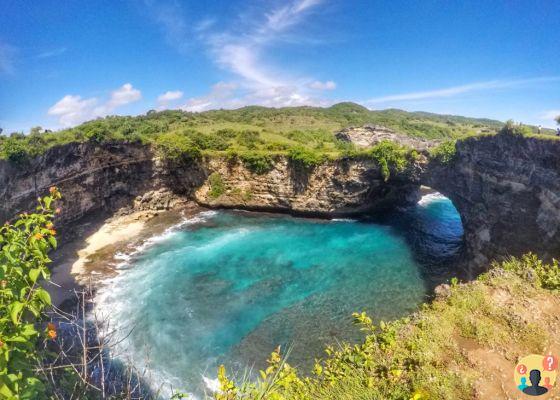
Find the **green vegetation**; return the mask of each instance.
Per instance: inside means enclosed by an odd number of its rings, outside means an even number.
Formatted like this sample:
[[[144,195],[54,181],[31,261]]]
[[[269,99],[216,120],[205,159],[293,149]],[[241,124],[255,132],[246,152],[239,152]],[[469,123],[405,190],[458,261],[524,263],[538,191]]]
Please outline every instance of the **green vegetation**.
[[[443,164],[447,164],[451,162],[454,158],[456,154],[456,143],[455,139],[450,141],[443,142],[430,150],[430,158],[439,162]]]
[[[289,160],[297,166],[304,167],[302,168],[308,169],[312,168],[322,163],[326,158],[320,153],[314,150],[306,148],[301,146],[297,146],[289,150],[288,155]]]
[[[498,134],[504,135],[519,136],[519,137],[532,135],[534,133],[532,129],[525,125],[519,125],[515,124],[512,120],[508,120],[504,126],[499,130]]]
[[[253,152],[244,152],[239,155],[239,157],[243,163],[246,168],[253,172],[257,174],[263,174],[271,170],[274,166],[274,162],[271,156],[266,154]]]
[[[220,174],[216,172],[213,172],[209,177],[208,179],[210,186],[209,196],[215,199],[219,197],[226,192],[226,187]]]
[[[35,372],[40,354],[37,346],[40,339],[47,340],[55,339],[57,335],[55,324],[49,324],[43,328],[40,322],[44,315],[45,308],[51,304],[50,294],[40,285],[40,279],[48,279],[50,273],[47,266],[51,261],[47,254],[50,249],[56,248],[55,230],[51,221],[54,216],[53,203],[61,196],[56,188],[51,188],[50,195],[40,199],[36,214],[21,214],[15,222],[6,224],[0,228],[0,397],[10,399],[30,399],[41,398],[45,392],[45,385]]]
[[[28,158],[41,153],[52,146],[75,142],[92,142],[99,143],[117,141],[155,144],[164,156],[177,159],[183,150],[189,159],[201,155],[213,155],[228,151],[276,154],[286,154],[293,147],[308,149],[329,157],[339,156],[345,151],[351,150],[352,146],[341,142],[335,138],[334,133],[346,127],[368,124],[379,124],[408,135],[434,139],[452,139],[476,134],[497,132],[503,124],[497,121],[424,113],[411,113],[399,110],[371,111],[354,103],[340,103],[328,108],[306,107],[269,108],[252,106],[233,110],[218,110],[196,113],[173,110],[159,112],[151,111],[141,116],[112,116],[87,122],[76,127],[55,132],[47,131],[39,127],[32,128],[29,135],[15,133],[9,136],[0,136],[0,157],[16,162],[25,162]]]
[[[334,400],[375,399],[473,399],[480,388],[503,393],[503,382],[495,365],[499,362],[513,370],[516,357],[543,352],[555,338],[557,326],[554,315],[527,315],[526,308],[557,307],[560,284],[558,263],[545,265],[534,255],[529,254],[519,259],[513,258],[501,264],[495,263],[490,271],[472,283],[460,284],[454,279],[446,293],[412,317],[386,323],[375,324],[365,313],[354,313],[354,320],[366,336],[362,344],[354,345],[344,343],[326,348],[326,358],[317,361],[310,376],[305,377],[287,363],[289,352],[282,358],[279,348],[270,355],[267,367],[256,381],[245,380],[238,384],[229,378],[223,366],[217,371],[222,391],[213,396],[217,400],[258,399],[291,400],[324,399]],[[477,363],[471,358],[480,356],[492,358],[491,366],[483,358]]]
[[[375,146],[368,152],[368,156],[376,160],[381,169],[381,174],[386,182],[389,178],[392,171],[398,173],[403,171],[409,164],[409,161],[414,161],[414,156],[410,149],[387,140],[384,140]]]

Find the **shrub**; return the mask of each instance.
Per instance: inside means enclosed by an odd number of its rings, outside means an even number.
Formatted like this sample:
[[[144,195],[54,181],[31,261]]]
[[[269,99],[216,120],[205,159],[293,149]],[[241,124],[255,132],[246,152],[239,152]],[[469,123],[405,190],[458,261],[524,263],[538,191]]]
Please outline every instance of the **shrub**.
[[[174,133],[167,133],[159,136],[156,141],[156,148],[160,156],[173,161],[182,160],[190,160],[199,158],[201,155],[200,149],[194,145],[192,141],[188,137]]]
[[[263,174],[269,171],[273,168],[274,164],[273,160],[269,155],[257,153],[242,153],[239,157],[247,169],[257,174]]]
[[[369,157],[370,157],[377,161],[380,167],[382,176],[386,182],[389,179],[391,171],[400,172],[404,170],[409,163],[408,156],[409,150],[405,147],[388,140],[383,140],[373,147],[368,153]]]
[[[557,260],[553,260],[551,264],[546,264],[534,254],[529,253],[524,255],[520,258],[512,257],[501,263],[494,262],[492,266],[495,268],[501,267],[507,271],[513,272],[521,278],[531,280],[538,286],[549,290],[560,291],[560,268]]]
[[[210,197],[215,199],[219,197],[226,192],[226,188],[222,178],[220,174],[216,172],[213,172],[209,177],[208,179],[210,187],[209,195]]]
[[[257,131],[246,130],[238,134],[236,139],[238,144],[247,148],[251,150],[256,149],[257,145],[263,143],[262,139],[260,137],[260,133]]]
[[[431,159],[435,160],[443,164],[447,164],[451,162],[454,158],[456,154],[456,141],[446,141],[431,149],[429,153]]]
[[[498,134],[514,136],[518,137],[522,137],[534,133],[529,127],[522,125],[516,125],[512,120],[508,120],[503,127],[499,130]]]
[[[2,153],[5,158],[14,163],[19,164],[23,163],[29,159],[28,147],[25,142],[21,139],[9,138],[5,139],[2,145]]]
[[[39,356],[36,345],[39,338],[56,339],[56,327],[50,323],[44,332],[37,326],[45,308],[51,304],[50,294],[39,284],[41,278],[46,279],[51,275],[47,266],[51,261],[47,254],[50,249],[56,248],[57,244],[52,222],[54,201],[60,198],[60,194],[54,186],[50,191],[50,195],[40,199],[36,214],[22,214],[13,224],[7,223],[0,228],[0,390],[0,398],[25,399],[44,398],[45,387],[37,377],[34,371]]]
[[[315,151],[299,146],[293,147],[289,150],[288,155],[289,160],[295,164],[301,166],[305,168],[312,168],[320,164],[325,160],[324,156]]]

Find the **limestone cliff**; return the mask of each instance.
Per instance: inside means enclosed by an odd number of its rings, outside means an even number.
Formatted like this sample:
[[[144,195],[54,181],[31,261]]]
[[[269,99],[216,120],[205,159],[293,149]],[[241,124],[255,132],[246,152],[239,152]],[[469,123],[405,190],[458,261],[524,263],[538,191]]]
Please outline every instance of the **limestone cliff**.
[[[280,211],[306,215],[343,216],[379,211],[388,208],[413,204],[418,200],[419,171],[412,168],[399,174],[393,175],[385,182],[376,163],[371,160],[358,160],[344,159],[326,162],[313,168],[305,168],[290,162],[286,157],[278,157],[270,171],[260,175],[252,172],[239,161],[228,161],[224,159],[211,159],[206,165],[207,170],[215,174],[223,186],[223,193],[212,193],[211,183],[208,179],[195,194],[195,199],[201,204],[214,207],[242,208],[256,210]]]
[[[458,142],[456,156],[451,164],[443,166],[435,163],[425,168],[423,182],[443,193],[452,200],[461,216],[465,233],[465,239],[472,266],[485,267],[488,261],[500,256],[519,255],[531,251],[546,259],[560,256],[560,141],[553,138],[523,137],[508,135],[474,137]]]
[[[375,161],[366,159],[343,159],[326,162],[313,168],[294,165],[286,157],[277,157],[269,171],[262,174],[253,173],[240,161],[217,157],[172,163],[159,160],[149,146],[127,143],[77,143],[56,147],[23,165],[0,161],[0,218],[7,220],[18,212],[33,209],[37,196],[45,194],[52,185],[59,186],[64,196],[62,211],[57,223],[69,227],[81,218],[97,212],[112,213],[119,209],[169,208],[180,202],[192,199],[206,206],[287,212],[317,216],[339,216],[377,212],[386,208],[407,205],[417,200],[419,184],[425,184],[443,193],[452,200],[462,218],[469,260],[475,273],[495,258],[533,251],[545,258],[560,257],[560,141],[553,138],[523,137],[507,135],[475,137],[459,141],[454,159],[446,165],[424,160],[385,181]],[[220,183],[220,190],[212,190],[212,181]]]

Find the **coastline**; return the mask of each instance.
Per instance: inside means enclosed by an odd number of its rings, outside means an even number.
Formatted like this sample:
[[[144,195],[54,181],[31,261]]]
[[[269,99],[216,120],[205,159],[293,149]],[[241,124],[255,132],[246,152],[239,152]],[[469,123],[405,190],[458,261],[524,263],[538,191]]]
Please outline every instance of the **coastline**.
[[[116,212],[113,216],[100,215],[83,222],[80,226],[80,233],[71,239],[64,241],[52,255],[51,281],[46,283],[46,288],[50,293],[53,305],[61,307],[68,302],[74,302],[76,298],[76,292],[87,288],[93,290],[99,285],[102,280],[117,273],[117,261],[114,256],[118,253],[126,253],[151,237],[162,233],[169,227],[179,222],[184,218],[207,210],[193,203],[189,203],[180,207],[167,210],[150,210],[134,211],[122,214]]]

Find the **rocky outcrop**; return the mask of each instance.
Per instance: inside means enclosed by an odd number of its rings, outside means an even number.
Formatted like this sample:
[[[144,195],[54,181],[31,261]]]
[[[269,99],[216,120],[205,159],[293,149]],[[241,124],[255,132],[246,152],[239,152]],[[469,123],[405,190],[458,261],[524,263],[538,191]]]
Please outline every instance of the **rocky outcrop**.
[[[432,141],[420,138],[417,138],[402,134],[380,125],[366,125],[361,127],[352,127],[346,128],[335,134],[336,138],[342,141],[352,143],[359,147],[365,148],[373,146],[382,141],[387,140],[416,149],[418,151],[424,151],[435,146],[440,142],[436,141]]]
[[[490,260],[510,255],[519,255],[531,251],[546,259],[560,256],[560,140],[530,137],[530,138],[508,135],[474,137],[457,142],[455,159],[448,165],[432,164],[426,167],[423,182],[444,194],[451,199],[461,216],[465,234],[465,241],[471,264],[476,272],[487,265]]]
[[[25,165],[16,165],[0,160],[0,218],[9,219],[19,211],[34,209],[37,196],[45,194],[52,185],[59,186],[64,196],[61,214],[57,224],[70,226],[81,218],[99,212],[113,213],[117,210],[169,209],[192,199],[206,206],[287,212],[313,216],[341,216],[375,212],[388,208],[410,204],[417,200],[419,186],[424,183],[452,199],[462,219],[468,256],[473,273],[479,272],[491,259],[533,251],[545,258],[560,257],[560,141],[553,139],[498,135],[475,137],[459,141],[453,161],[444,165],[434,161],[429,163],[424,159],[398,174],[393,173],[385,182],[375,161],[368,159],[344,159],[326,162],[311,169],[292,164],[286,157],[278,157],[269,171],[260,175],[250,171],[241,161],[216,158],[192,161],[161,162],[148,146],[138,144],[110,143],[99,145],[90,143],[70,144],[53,148]]]
[[[263,174],[253,173],[239,161],[228,161],[224,159],[211,159],[205,167],[214,175],[214,179],[207,180],[195,194],[195,199],[201,204],[213,207],[241,208],[255,210],[280,211],[305,215],[328,216],[345,216],[378,211],[389,208],[414,204],[419,199],[419,168],[412,166],[401,173],[392,175],[385,181],[376,162],[372,160],[362,160],[344,159],[326,162],[313,168],[308,168],[292,163],[285,157],[278,157],[271,170]],[[214,180],[214,186],[220,186],[219,191],[211,186]]]

